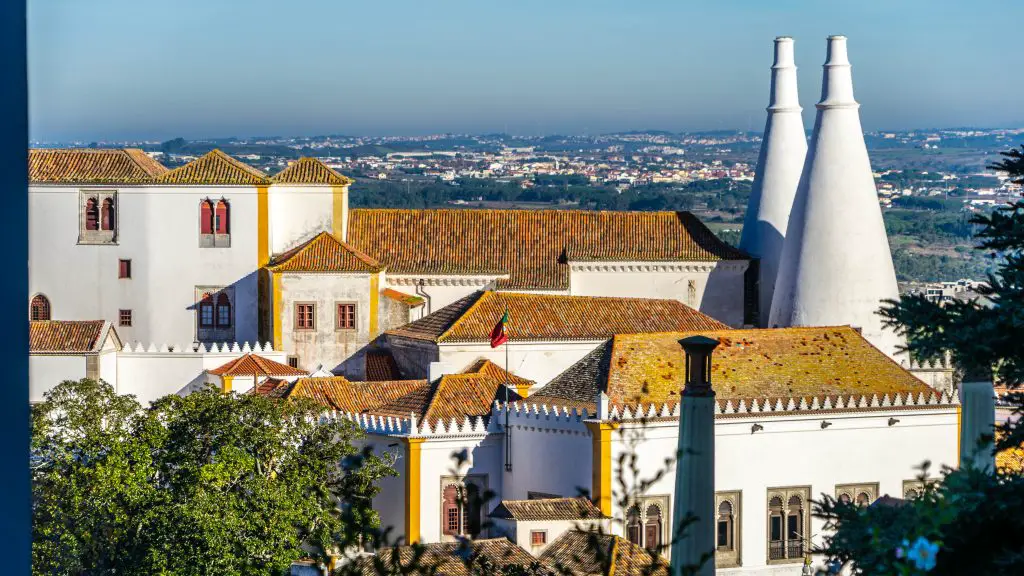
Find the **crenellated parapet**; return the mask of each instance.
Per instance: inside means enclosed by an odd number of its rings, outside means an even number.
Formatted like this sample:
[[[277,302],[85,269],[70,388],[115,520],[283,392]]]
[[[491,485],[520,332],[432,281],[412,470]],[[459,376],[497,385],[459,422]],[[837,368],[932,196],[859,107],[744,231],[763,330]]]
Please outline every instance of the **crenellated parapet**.
[[[124,354],[179,354],[183,355],[228,354],[267,353],[275,351],[272,344],[268,342],[262,345],[258,343],[252,344],[246,342],[241,344],[237,342],[229,343],[190,343],[186,345],[174,344],[170,345],[165,343],[161,344],[136,342],[132,343],[125,343],[120,352]]]
[[[481,437],[496,431],[489,425],[488,417],[482,416],[445,419],[434,419],[434,421],[422,421],[412,412],[409,417],[401,417],[339,411],[329,413],[326,417],[341,420],[350,421],[367,433],[381,435],[432,438]]]

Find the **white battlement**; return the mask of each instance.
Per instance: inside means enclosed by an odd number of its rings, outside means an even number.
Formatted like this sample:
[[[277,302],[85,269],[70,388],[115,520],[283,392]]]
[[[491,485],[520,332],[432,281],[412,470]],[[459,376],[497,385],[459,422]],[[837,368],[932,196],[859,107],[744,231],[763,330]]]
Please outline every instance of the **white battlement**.
[[[325,417],[350,421],[366,432],[374,434],[419,437],[444,437],[479,436],[498,431],[491,427],[486,417],[474,417],[466,416],[462,419],[435,420],[433,427],[428,420],[421,422],[413,413],[407,418],[341,411],[335,411],[330,413]]]
[[[261,353],[276,352],[271,343],[268,342],[262,345],[258,343],[252,344],[245,342],[240,345],[238,342],[228,343],[212,343],[208,344],[200,343],[190,343],[186,345],[176,344],[170,345],[166,343],[158,345],[152,342],[147,344],[138,341],[125,343],[120,353],[125,354],[229,354],[238,355],[250,353]]]

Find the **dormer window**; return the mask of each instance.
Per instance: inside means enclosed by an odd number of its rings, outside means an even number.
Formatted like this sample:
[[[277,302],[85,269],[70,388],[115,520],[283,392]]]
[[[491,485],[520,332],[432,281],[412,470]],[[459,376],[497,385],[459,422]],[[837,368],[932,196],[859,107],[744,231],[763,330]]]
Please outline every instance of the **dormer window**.
[[[211,248],[230,247],[230,204],[227,199],[222,198],[218,200],[207,198],[200,201],[199,216],[200,248]]]

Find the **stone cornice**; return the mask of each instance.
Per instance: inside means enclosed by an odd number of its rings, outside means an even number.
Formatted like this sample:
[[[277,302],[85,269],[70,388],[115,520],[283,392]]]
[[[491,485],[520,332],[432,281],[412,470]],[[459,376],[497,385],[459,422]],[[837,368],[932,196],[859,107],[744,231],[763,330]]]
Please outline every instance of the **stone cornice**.
[[[611,273],[634,272],[663,272],[686,273],[709,273],[716,269],[727,271],[744,272],[750,264],[745,260],[728,261],[724,260],[715,262],[690,262],[682,261],[676,262],[612,261],[569,261],[570,272],[600,272]]]
[[[499,279],[508,278],[508,274],[484,275],[400,275],[388,274],[387,279],[388,284],[395,286],[459,286],[484,287]]]

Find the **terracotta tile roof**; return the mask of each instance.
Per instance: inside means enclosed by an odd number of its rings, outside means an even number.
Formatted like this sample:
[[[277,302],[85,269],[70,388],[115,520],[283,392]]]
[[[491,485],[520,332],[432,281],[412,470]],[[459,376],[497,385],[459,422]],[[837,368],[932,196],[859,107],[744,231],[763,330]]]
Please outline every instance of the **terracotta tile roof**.
[[[113,328],[106,322],[101,320],[89,321],[72,321],[49,320],[45,321],[30,321],[30,353],[87,353],[99,351],[108,330],[112,332]]]
[[[401,380],[401,373],[397,364],[393,356],[389,350],[371,350],[366,353],[365,360],[365,379],[368,381],[388,381]]]
[[[996,469],[1005,473],[1018,474],[1024,471],[1024,446],[1010,447],[997,452],[996,451],[995,460]],[[998,441],[1003,438],[1004,433],[997,430],[994,437]]]
[[[374,382],[352,382],[341,376],[333,377],[300,378],[284,393],[277,396],[287,398],[310,398],[333,410],[356,413],[375,413],[378,408],[427,385],[425,380],[384,381]]]
[[[592,405],[599,390],[607,393],[612,404],[647,402],[675,404],[683,387],[685,361],[679,339],[697,334],[719,339],[722,343],[714,350],[711,380],[718,400],[812,398],[900,393],[931,394],[933,390],[872,345],[850,326],[840,326],[618,335],[554,379],[530,398],[556,399],[560,398]]]
[[[465,543],[457,542],[431,543],[422,545],[422,555],[414,565],[416,554],[414,547],[408,546],[379,549],[376,555],[359,556],[355,561],[358,571],[365,576],[377,576],[381,574],[436,574],[440,576],[470,576],[479,572],[466,565],[476,558],[483,558],[498,566],[508,566],[513,565],[528,568],[539,564],[538,560],[523,549],[505,538],[477,539]],[[541,574],[540,570],[531,572]],[[419,569],[410,571],[414,566]]]
[[[570,498],[535,499],[531,500],[509,500],[503,501],[490,513],[490,517],[522,521],[569,520],[604,519],[603,513],[589,499],[581,497]]]
[[[726,330],[728,326],[675,300],[557,295],[486,291],[469,296],[423,318],[386,332],[390,335],[440,342],[489,342],[489,335],[507,307],[511,316],[507,331],[511,341],[574,340],[594,340],[606,338],[618,333],[661,332],[675,330]]]
[[[395,290],[391,288],[386,288],[381,292],[384,297],[405,304],[411,307],[417,307],[423,305],[425,301],[423,297],[412,295]]]
[[[263,357],[252,353],[248,353],[228,362],[223,365],[208,371],[210,374],[222,376],[306,376],[307,372]]]
[[[260,171],[226,154],[218,149],[214,149],[203,156],[170,171],[158,177],[155,181],[161,184],[224,185],[267,185],[271,183],[270,179]]]
[[[595,261],[691,261],[746,260],[750,257],[721,241],[694,216],[686,212],[632,212],[545,210],[425,210],[358,209],[350,211],[347,241],[379,259],[393,274],[483,275],[509,275],[498,281],[498,288],[541,289],[567,289],[569,285],[568,259]]]
[[[534,386],[536,382],[516,375],[508,371],[486,358],[481,358],[468,366],[462,373],[474,373],[483,374],[500,381],[508,381],[511,386],[516,387],[520,387],[525,386],[530,387]]]
[[[154,178],[166,173],[168,169],[139,149],[31,149],[29,156],[29,180],[33,183],[119,184],[135,184],[152,182]]]
[[[268,268],[275,272],[377,272],[382,268],[376,260],[348,244],[339,240],[324,230],[308,241],[274,258]]]
[[[304,184],[327,185],[347,186],[353,183],[352,179],[338,173],[316,158],[304,157],[294,162],[271,178],[276,184]]]
[[[573,529],[567,531],[548,546],[540,556],[540,561],[560,574],[570,574],[574,576],[655,576],[669,576],[670,567],[668,561],[656,552],[651,552],[631,543],[626,539],[608,534]]]
[[[285,397],[291,388],[293,383],[286,380],[271,377],[264,380],[248,391],[247,394],[255,394],[273,398],[281,398]]]

